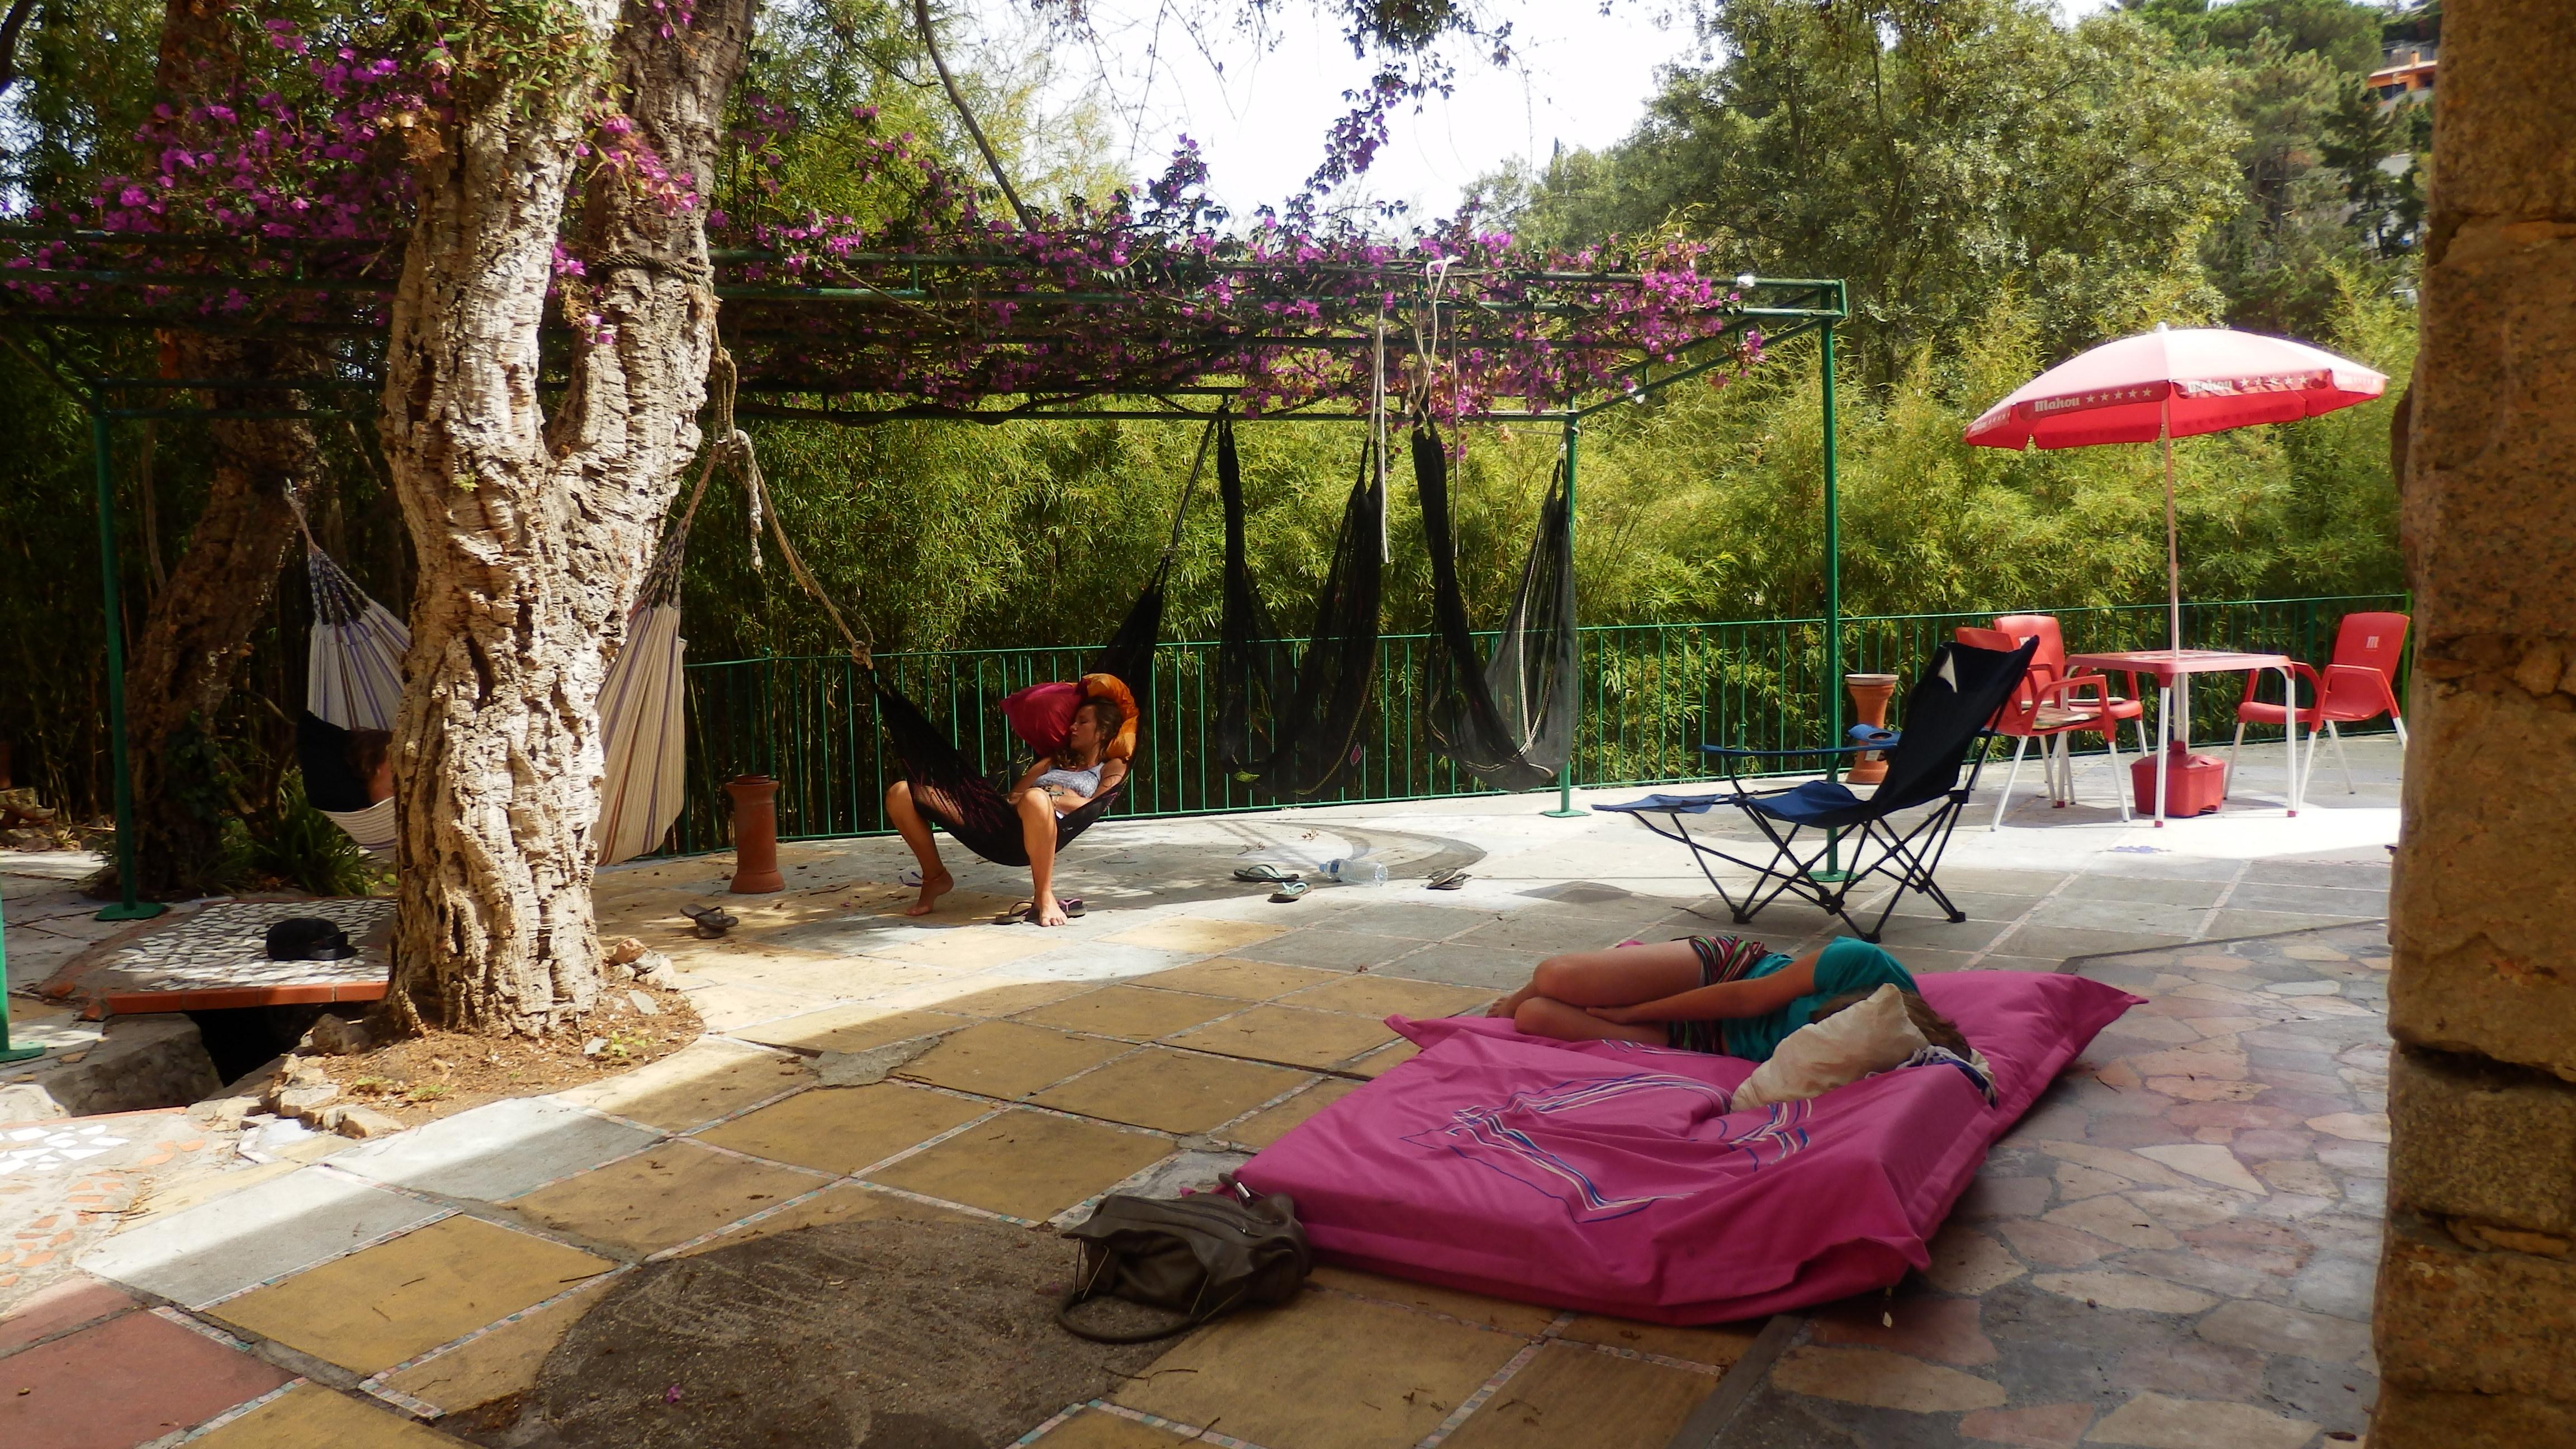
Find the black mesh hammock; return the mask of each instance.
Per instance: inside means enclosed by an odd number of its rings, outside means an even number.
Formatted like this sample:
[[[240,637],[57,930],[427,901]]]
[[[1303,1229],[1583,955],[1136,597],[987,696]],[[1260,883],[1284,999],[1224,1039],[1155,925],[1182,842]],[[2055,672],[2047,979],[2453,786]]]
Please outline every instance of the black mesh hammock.
[[[1021,819],[1002,791],[957,748],[953,741],[871,663],[866,672],[883,726],[903,767],[913,800],[921,812],[981,858],[1007,867],[1030,864]],[[1153,654],[1159,637],[1170,559],[1167,553],[1108,644],[1095,654],[1086,671],[1113,675],[1127,685],[1146,709]],[[1133,776],[1132,771],[1057,821],[1056,849],[1060,851],[1112,808]]]
[[[1245,542],[1242,482],[1229,418],[1220,417],[1217,425],[1218,477],[1226,534],[1224,596],[1218,660],[1219,710],[1216,732],[1221,766],[1237,781],[1274,796],[1309,797],[1328,788],[1353,764],[1377,664],[1383,575],[1385,492],[1376,475],[1374,443],[1364,451],[1302,657],[1277,636],[1251,576]]]
[[[737,464],[753,497],[754,563],[758,564],[757,539],[762,513],[792,575],[822,605],[860,665],[914,800],[923,815],[983,859],[1010,867],[1030,864],[1021,822],[1005,794],[875,663],[871,652],[800,560],[769,500],[746,436],[736,433]],[[1111,674],[1127,685],[1143,709],[1149,709],[1152,661],[1160,633],[1167,583],[1182,524],[1208,446],[1204,436],[1161,560],[1110,641],[1094,655],[1086,672]],[[1058,851],[1111,810],[1133,777],[1131,772],[1056,821]]]
[[[1489,661],[1478,654],[1458,578],[1447,451],[1427,420],[1417,420],[1412,435],[1412,453],[1426,539],[1433,570],[1435,636],[1424,676],[1431,729],[1447,754],[1469,773],[1500,790],[1521,790],[1557,784],[1569,761],[1575,714],[1572,696],[1577,667],[1570,495],[1561,454],[1523,568],[1520,584]]]

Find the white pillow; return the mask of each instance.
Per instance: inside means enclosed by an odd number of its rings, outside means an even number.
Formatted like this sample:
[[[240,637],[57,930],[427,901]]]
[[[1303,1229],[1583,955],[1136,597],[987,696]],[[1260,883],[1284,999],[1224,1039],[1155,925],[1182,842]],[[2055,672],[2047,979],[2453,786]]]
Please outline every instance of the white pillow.
[[[1930,1044],[1910,1019],[1898,987],[1888,984],[1878,988],[1867,999],[1788,1035],[1734,1094],[1729,1110],[1740,1112],[1777,1103],[1810,1098],[1876,1072],[1893,1069]]]

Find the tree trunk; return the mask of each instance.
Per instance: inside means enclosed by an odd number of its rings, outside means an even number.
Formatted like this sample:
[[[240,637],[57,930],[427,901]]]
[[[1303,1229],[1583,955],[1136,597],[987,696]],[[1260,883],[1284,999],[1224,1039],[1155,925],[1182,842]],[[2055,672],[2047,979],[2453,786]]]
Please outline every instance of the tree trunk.
[[[381,433],[418,558],[406,694],[397,727],[396,787],[401,806],[393,1016],[466,1030],[541,1033],[590,1011],[601,984],[590,891],[600,775],[598,696],[682,468],[699,445],[696,423],[716,330],[701,202],[665,206],[626,167],[594,165],[567,248],[588,274],[564,294],[573,329],[568,389],[551,419],[537,397],[545,296],[592,85],[549,85],[521,95],[477,76],[421,166],[419,209],[395,303]],[[573,0],[582,23],[608,47],[606,98],[670,172],[704,196],[712,185],[722,106],[746,56],[753,0],[700,4],[688,26],[668,35],[651,5]]]
[[[203,732],[226,695],[267,609],[295,532],[286,490],[319,481],[322,465],[309,424],[296,420],[215,422],[215,461],[207,498],[167,586],[153,597],[126,676],[130,759],[134,777],[137,887],[145,895],[192,893],[211,887],[231,800],[210,782],[200,756]],[[202,345],[181,347],[182,366],[257,376],[273,366],[215,339],[198,339]],[[209,399],[217,407],[252,405],[244,395],[218,393]],[[262,401],[274,407],[280,395],[268,392]]]
[[[208,495],[170,579],[152,598],[125,679],[130,760],[134,781],[137,888],[144,895],[192,894],[212,886],[231,800],[207,781],[198,730],[224,698],[268,604],[294,534],[287,490],[320,482],[322,465],[311,424],[300,420],[233,420],[210,423],[215,458]],[[222,93],[238,80],[240,68],[221,2],[168,0],[156,69],[156,90],[183,114],[193,99]],[[183,329],[172,333],[165,374],[191,378],[297,376],[321,370],[306,348],[252,344]],[[301,394],[206,393],[207,406],[232,409],[295,406]]]

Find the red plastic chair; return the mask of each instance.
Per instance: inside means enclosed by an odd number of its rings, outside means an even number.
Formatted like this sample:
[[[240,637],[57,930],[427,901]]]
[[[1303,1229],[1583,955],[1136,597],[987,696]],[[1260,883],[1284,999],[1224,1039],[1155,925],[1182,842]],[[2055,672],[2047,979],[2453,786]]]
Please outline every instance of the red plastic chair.
[[[2033,672],[2049,682],[2065,679],[2107,679],[2100,671],[2088,668],[2068,671],[2060,623],[2052,616],[2033,614],[2001,616],[1994,621],[1994,629],[2012,637],[2017,642],[2035,638],[2040,642],[2033,659]],[[2138,697],[2111,694],[2107,687],[2101,692],[2099,729],[2110,742],[2119,721],[2136,721],[2141,756],[2153,755],[2144,721],[2144,705]]]
[[[2294,663],[2293,674],[2307,683],[2317,702],[2299,709],[2300,727],[2311,732],[2322,728],[2334,744],[2351,793],[2357,788],[2340,737],[2339,722],[2361,723],[2386,715],[2393,723],[2402,751],[2408,739],[2393,681],[2411,620],[2399,613],[2355,613],[2340,619],[2332,660],[2322,674],[2305,663]],[[2286,725],[2290,706],[2255,699],[2260,674],[2249,673],[2237,714],[2237,727],[2230,757],[2230,774],[2248,724]]]
[[[1999,829],[2029,743],[2034,739],[2043,740],[2043,761],[2053,806],[2061,809],[2073,799],[2071,762],[2064,747],[2065,735],[2090,731],[2110,732],[2116,726],[2106,712],[2107,680],[2096,673],[2070,678],[2044,676],[2038,660],[2048,646],[2044,638],[2027,674],[1990,724],[1994,732],[2017,739],[2012,766],[1998,799],[1990,829]],[[2016,650],[2029,635],[2015,636],[2003,630],[1960,626],[1954,632],[1960,644],[2005,651]],[[2115,789],[2124,822],[2131,818],[2127,792]],[[2111,744],[2116,782],[2117,747],[2115,738]],[[2081,697],[2087,689],[2093,692],[2091,700]]]

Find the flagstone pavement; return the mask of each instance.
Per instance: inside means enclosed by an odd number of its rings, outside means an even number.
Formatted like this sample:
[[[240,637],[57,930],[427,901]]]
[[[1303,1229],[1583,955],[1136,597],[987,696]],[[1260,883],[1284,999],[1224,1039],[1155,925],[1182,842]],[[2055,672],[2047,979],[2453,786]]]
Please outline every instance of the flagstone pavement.
[[[965,868],[952,908],[920,922],[897,917],[899,849],[875,840],[789,848],[789,892],[728,902],[745,920],[726,941],[694,941],[675,908],[721,891],[721,859],[661,862],[602,877],[603,930],[641,935],[683,969],[711,1035],[654,1066],[557,1096],[495,1101],[392,1137],[252,1162],[178,1112],[0,1127],[46,1134],[0,1167],[0,1219],[13,1228],[19,1287],[0,1290],[0,1443],[55,1446],[492,1444],[546,1352],[605,1286],[638,1264],[819,1222],[960,1215],[1045,1227],[1076,1220],[1104,1193],[1202,1183],[1410,1054],[1379,1018],[1476,1009],[1548,952],[1729,928],[1677,852],[1617,819],[1544,820],[1526,797],[1103,825],[1067,867],[1091,911],[1065,932],[983,924],[1011,877]],[[2024,806],[2000,834],[1964,831],[1945,876],[1970,920],[1899,914],[1888,941],[1916,969],[2078,969],[2150,998],[2104,1034],[1995,1152],[1918,1273],[1890,1294],[1761,1322],[1680,1330],[1565,1313],[1323,1267],[1296,1304],[1202,1329],[1116,1393],[1030,1426],[1022,1444],[1097,1449],[1199,1442],[1273,1449],[1547,1445],[2132,1445],[2321,1449],[2363,1433],[2372,1392],[2367,1324],[2384,1152],[2384,839],[2394,837],[2390,781],[2358,742],[2372,793],[2304,813],[2122,828],[2104,809]],[[1400,867],[1390,889],[1329,888],[1280,906],[1226,875],[1244,857],[1304,864],[1365,845]],[[1775,910],[1755,930],[1780,948],[1833,933],[1826,918]],[[1423,892],[1420,871],[1454,861],[1477,877],[1456,894]],[[43,1223],[7,1219],[13,1196],[54,1205]],[[151,1175],[227,1153],[226,1170]]]

